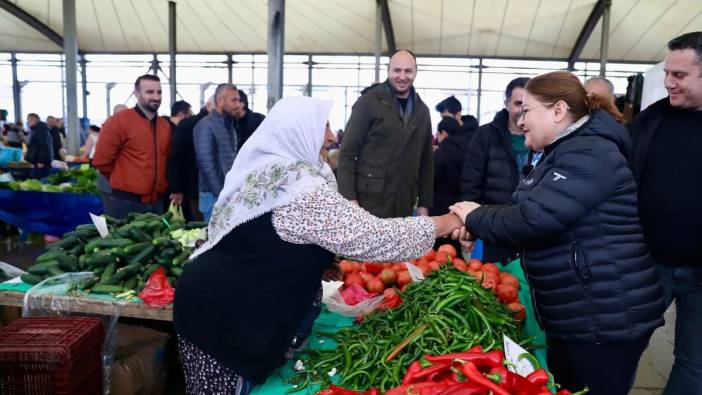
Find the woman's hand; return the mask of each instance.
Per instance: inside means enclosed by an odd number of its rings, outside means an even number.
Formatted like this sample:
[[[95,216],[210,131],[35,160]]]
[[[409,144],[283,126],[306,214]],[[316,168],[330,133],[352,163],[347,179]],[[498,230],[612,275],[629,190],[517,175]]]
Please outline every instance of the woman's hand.
[[[437,233],[436,237],[444,237],[452,234],[456,230],[460,229],[463,225],[461,221],[456,215],[452,214],[445,214],[445,215],[430,217],[434,222],[437,229]]]
[[[458,216],[464,224],[468,215],[473,211],[481,206],[474,202],[459,202],[449,207],[449,210],[454,214]]]

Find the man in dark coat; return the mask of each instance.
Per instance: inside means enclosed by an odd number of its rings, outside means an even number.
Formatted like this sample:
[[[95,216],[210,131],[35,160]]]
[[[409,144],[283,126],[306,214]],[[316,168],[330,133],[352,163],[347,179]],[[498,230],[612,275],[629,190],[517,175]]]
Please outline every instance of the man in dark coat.
[[[246,94],[243,90],[239,89],[239,93],[241,105],[236,112],[234,116],[235,118],[235,126],[237,134],[238,148],[239,150],[246,141],[254,132],[266,117],[262,114],[251,111],[248,107],[248,98]]]
[[[524,91],[528,78],[516,78],[509,83],[505,92],[505,108],[496,114],[493,121],[478,128],[468,148],[463,165],[460,184],[461,200],[478,202],[483,205],[496,205],[509,203],[523,173],[523,169],[531,162],[530,150],[524,145],[524,134],[517,125],[517,120],[520,113]],[[496,245],[485,242],[483,258],[485,261],[507,263],[517,256],[519,250],[507,245]]]
[[[25,156],[25,160],[34,166],[33,173],[33,178],[43,178],[49,175],[51,167],[51,163],[53,159],[53,144],[49,129],[46,123],[42,122],[37,114],[31,112],[27,117],[27,124],[31,130],[29,142]]]
[[[184,216],[187,221],[202,220],[202,216],[197,209],[198,205],[198,170],[194,146],[193,131],[196,124],[208,114],[214,104],[211,97],[198,114],[184,119],[178,123],[173,132],[171,154],[168,161],[167,178],[172,201],[181,204]]]
[[[434,154],[434,206],[428,211],[432,216],[445,214],[449,212],[449,207],[460,200],[460,178],[466,151],[469,144],[468,136],[475,132],[478,125],[474,125],[474,130],[466,129],[453,117],[444,116],[437,126],[437,137],[439,145]]]
[[[372,214],[383,218],[409,216],[416,204],[418,215],[428,215],[428,208],[433,206],[433,172],[432,137],[429,111],[412,86],[417,73],[416,57],[408,50],[398,50],[390,59],[387,81],[370,87],[355,103],[346,128],[339,159],[338,176],[339,191],[345,197],[357,203]]]
[[[48,116],[46,122],[50,135],[51,133],[53,155],[54,159],[61,159],[60,151],[63,147],[61,137],[66,138],[65,129],[60,126],[59,120],[52,116]]]
[[[436,109],[442,117],[453,117],[458,123],[461,134],[470,142],[472,139],[475,132],[478,127],[478,123],[476,118],[470,115],[461,115],[462,109],[462,105],[456,97],[452,95],[437,104]]]
[[[702,32],[691,32],[669,41],[665,63],[665,85],[669,96],[653,104],[637,116],[632,127],[633,148],[630,163],[639,188],[639,210],[643,231],[650,253],[657,260],[667,306],[675,300],[676,306],[675,341],[675,361],[663,394],[702,394],[702,271],[702,186],[699,182],[702,165],[700,158],[702,151]]]

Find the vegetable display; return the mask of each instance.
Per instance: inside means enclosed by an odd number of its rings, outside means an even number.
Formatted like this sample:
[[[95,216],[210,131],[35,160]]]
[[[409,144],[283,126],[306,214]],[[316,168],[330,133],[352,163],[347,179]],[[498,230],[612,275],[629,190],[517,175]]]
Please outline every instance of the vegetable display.
[[[20,191],[60,192],[98,194],[96,183],[97,177],[97,170],[93,168],[82,169],[80,168],[75,168],[52,174],[47,179],[47,184],[43,183],[36,179],[30,179],[22,181],[15,181],[0,183],[0,188],[3,188]]]
[[[375,387],[362,392],[351,390],[332,384],[329,388],[318,391],[317,395],[423,395],[553,395],[548,386],[551,381],[551,376],[547,371],[538,367],[531,373],[525,377],[511,371],[506,367],[504,352],[497,350],[486,352],[478,345],[464,352],[439,355],[425,355],[420,359],[411,363],[405,372],[401,384],[384,392]],[[555,395],[582,395],[588,392],[588,388],[576,393],[561,388]]]
[[[190,256],[193,248],[185,246],[179,241],[172,238],[171,234],[182,229],[197,230],[206,225],[201,222],[192,222],[187,224],[182,221],[169,221],[172,215],[168,213],[161,216],[149,213],[145,214],[130,213],[129,220],[118,220],[105,216],[110,233],[107,237],[102,238],[94,224],[79,225],[74,231],[64,234],[61,240],[48,246],[45,252],[37,258],[36,263],[28,268],[28,273],[20,277],[25,283],[36,284],[49,277],[67,272],[93,272],[94,276],[77,284],[77,290],[100,294],[120,294],[135,295],[143,288],[150,275],[160,267],[164,268],[168,276],[169,283],[174,286]]]
[[[409,284],[405,291],[398,291],[404,302],[395,308],[378,311],[365,317],[359,325],[342,329],[334,334],[320,334],[336,341],[338,348],[329,350],[312,350],[301,359],[305,367],[289,380],[298,391],[310,384],[319,384],[325,387],[331,383],[329,372],[339,372],[339,385],[359,390],[377,387],[382,391],[401,384],[400,372],[425,354],[440,354],[466,350],[476,345],[482,345],[487,351],[501,348],[504,334],[519,342],[523,339],[518,323],[507,308],[497,300],[491,290],[486,289],[471,276],[467,276],[450,265],[444,265],[427,277],[423,282]]]

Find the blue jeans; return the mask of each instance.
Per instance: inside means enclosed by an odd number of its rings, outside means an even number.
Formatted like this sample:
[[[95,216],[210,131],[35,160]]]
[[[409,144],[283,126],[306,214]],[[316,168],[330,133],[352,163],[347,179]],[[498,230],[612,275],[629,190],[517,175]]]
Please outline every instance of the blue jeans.
[[[203,214],[205,222],[209,223],[209,222],[214,204],[216,203],[217,197],[216,195],[210,192],[204,192],[200,191],[199,194],[199,201],[198,205],[199,211]]]
[[[676,307],[675,340],[674,356],[675,354],[675,361],[663,395],[702,394],[702,267],[696,267],[674,268],[660,265],[659,268],[666,306],[670,306],[675,299]]]

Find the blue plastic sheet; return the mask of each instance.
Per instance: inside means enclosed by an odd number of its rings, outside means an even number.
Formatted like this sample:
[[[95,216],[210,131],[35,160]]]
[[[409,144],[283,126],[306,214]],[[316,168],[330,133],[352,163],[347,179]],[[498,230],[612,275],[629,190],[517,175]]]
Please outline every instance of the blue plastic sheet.
[[[97,195],[86,194],[17,191],[1,189],[0,194],[0,221],[6,222],[27,232],[60,236],[74,229],[78,225],[92,222],[89,213],[100,215],[104,211],[101,200]]]

